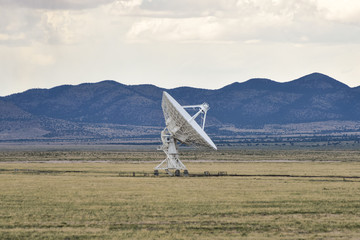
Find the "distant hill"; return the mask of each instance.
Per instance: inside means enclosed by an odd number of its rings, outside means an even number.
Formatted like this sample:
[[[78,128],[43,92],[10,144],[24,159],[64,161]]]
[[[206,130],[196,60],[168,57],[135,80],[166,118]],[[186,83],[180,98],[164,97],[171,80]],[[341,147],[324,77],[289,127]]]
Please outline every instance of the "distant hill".
[[[104,81],[97,83],[86,83],[74,86],[70,85],[64,85],[49,89],[34,89],[0,98],[0,139],[12,139],[11,132],[17,130],[16,138],[20,138],[19,128],[22,124],[35,133],[24,133],[23,138],[28,139],[41,137],[55,138],[63,136],[70,136],[74,138],[87,136],[93,138],[110,137],[114,138],[125,135],[131,137],[152,136],[156,135],[156,131],[164,126],[161,104],[162,91],[167,91],[182,104],[197,104],[205,101],[209,103],[211,108],[209,112],[207,125],[210,133],[218,133],[225,126],[232,126],[239,129],[256,128],[261,128],[269,124],[276,124],[280,125],[332,121],[360,121],[360,87],[352,88],[328,76],[318,73],[314,73],[283,84],[269,79],[251,79],[243,83],[234,83],[217,90],[212,90],[183,87],[172,89],[165,89],[150,85],[126,85],[113,81]],[[137,130],[137,126],[145,127]]]
[[[106,123],[110,123],[140,125],[161,125],[157,122],[161,115],[160,100],[162,89],[150,85],[128,86],[112,81],[104,81],[93,84],[86,83],[75,86],[66,85],[57,87],[50,89],[32,89],[25,92],[8,96],[3,100],[10,102],[27,111],[37,116],[44,116],[59,119],[77,122]]]

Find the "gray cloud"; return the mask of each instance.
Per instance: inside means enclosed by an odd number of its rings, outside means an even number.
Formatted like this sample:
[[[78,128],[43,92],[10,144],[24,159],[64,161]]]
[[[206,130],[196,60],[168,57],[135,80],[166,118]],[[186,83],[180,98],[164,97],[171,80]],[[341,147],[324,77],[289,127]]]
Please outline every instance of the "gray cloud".
[[[164,13],[162,14],[170,13],[174,17],[190,17],[215,15],[225,11],[229,13],[233,11],[236,5],[237,1],[235,0],[199,0],[195,1],[189,0],[184,0],[180,1],[176,0],[175,1],[161,0],[154,1],[150,0],[143,0],[140,6],[141,9],[154,12],[155,13]]]
[[[25,9],[21,8],[17,8],[9,10],[8,8],[0,8],[1,21],[0,22],[0,44],[13,45],[13,46],[20,45],[31,42],[33,40],[39,38],[41,34],[38,26],[41,24],[41,16],[35,11],[29,11]]]
[[[94,8],[100,5],[106,4],[115,1],[113,0],[0,0],[0,5],[5,6],[11,6],[28,8],[39,9],[59,10],[70,9],[76,9],[74,10],[83,9]]]

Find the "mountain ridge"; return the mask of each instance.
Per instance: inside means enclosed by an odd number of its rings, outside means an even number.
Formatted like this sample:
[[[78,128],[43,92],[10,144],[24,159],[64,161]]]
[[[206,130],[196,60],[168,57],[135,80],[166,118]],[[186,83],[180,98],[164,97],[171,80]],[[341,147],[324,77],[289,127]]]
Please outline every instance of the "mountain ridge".
[[[352,88],[326,75],[319,73],[313,73],[291,81],[282,83],[264,78],[255,78],[241,83],[236,82],[215,90],[186,87],[181,87],[170,89],[161,88],[151,84],[127,85],[111,80],[106,80],[95,83],[84,83],[77,85],[63,85],[48,89],[30,89],[21,93],[12,94],[5,97],[0,97],[0,114],[4,115],[11,114],[11,109],[29,117],[35,122],[39,134],[47,132],[47,136],[57,137],[69,134],[73,136],[77,134],[98,137],[103,134],[100,130],[92,135],[91,130],[96,126],[103,130],[109,126],[135,126],[164,127],[163,113],[161,107],[161,100],[162,92],[166,91],[183,105],[198,104],[207,101],[211,108],[208,115],[207,121],[210,131],[216,132],[224,126],[232,125],[237,128],[261,128],[267,124],[290,124],[329,121],[360,121],[360,86]],[[129,131],[129,136],[134,133],[133,128],[119,127],[120,131]],[[11,122],[8,118],[6,123],[7,131],[11,133]],[[112,136],[122,135],[117,130],[111,129]],[[13,119],[14,125],[19,126],[15,122],[20,120]],[[140,131],[134,135],[141,135]]]
[[[350,87],[343,83],[335,79],[323,74],[319,73],[311,73],[313,74],[306,75],[292,81],[287,82],[288,85],[291,85],[297,87],[302,86],[300,87],[306,88],[329,89],[340,88],[344,89],[345,88],[349,89]]]

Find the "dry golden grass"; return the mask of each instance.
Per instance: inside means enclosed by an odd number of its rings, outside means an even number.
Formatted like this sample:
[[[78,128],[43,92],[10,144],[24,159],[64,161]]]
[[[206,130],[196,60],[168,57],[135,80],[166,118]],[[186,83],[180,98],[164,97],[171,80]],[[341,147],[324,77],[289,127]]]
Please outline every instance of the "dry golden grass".
[[[345,176],[360,176],[360,162],[354,161],[324,162],[212,162],[206,163],[186,162],[188,169],[193,173],[225,171],[231,173],[260,175],[253,177],[135,177],[119,177],[119,171],[151,172],[156,163],[139,163],[119,161],[101,162],[48,162],[15,162],[7,161],[0,164],[0,239],[360,239],[360,179],[352,178],[329,178],[328,175]],[[312,178],[263,177],[267,174],[283,174],[319,176]],[[334,158],[332,153],[321,152],[321,156],[330,159]],[[268,156],[264,155],[264,159],[272,159],[272,154],[268,151]],[[296,160],[294,153],[280,153],[290,155]],[[299,153],[300,161],[306,153]],[[227,157],[235,159],[241,155],[232,156]],[[60,155],[59,160],[66,158]],[[349,153],[341,153],[344,157]]]

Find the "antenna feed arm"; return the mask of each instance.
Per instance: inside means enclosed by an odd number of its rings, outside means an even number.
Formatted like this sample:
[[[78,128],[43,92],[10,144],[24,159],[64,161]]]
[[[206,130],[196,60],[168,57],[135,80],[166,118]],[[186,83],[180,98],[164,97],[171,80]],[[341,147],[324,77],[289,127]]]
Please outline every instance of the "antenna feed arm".
[[[194,108],[199,108],[198,112],[195,114],[189,119],[188,118],[188,122],[190,122],[192,121],[200,115],[198,114],[203,114],[202,122],[201,127],[203,130],[205,126],[206,116],[207,112],[210,108],[208,103],[204,102],[203,104],[199,105],[195,105],[181,106],[185,109],[186,108],[191,108],[196,109]]]
[[[193,109],[197,108],[201,109],[204,113],[208,111],[210,108],[208,103],[204,102],[203,104],[197,105],[191,105],[181,106],[186,109],[187,108],[193,108]]]

